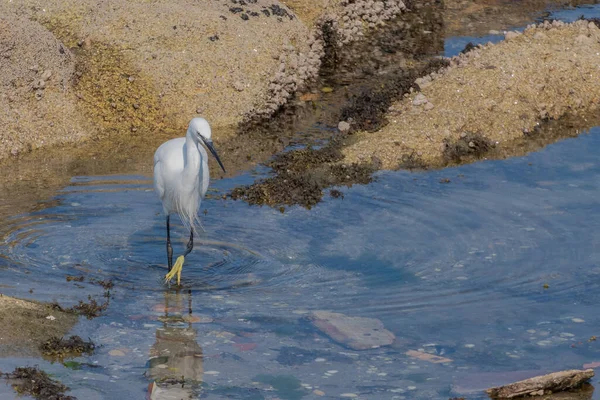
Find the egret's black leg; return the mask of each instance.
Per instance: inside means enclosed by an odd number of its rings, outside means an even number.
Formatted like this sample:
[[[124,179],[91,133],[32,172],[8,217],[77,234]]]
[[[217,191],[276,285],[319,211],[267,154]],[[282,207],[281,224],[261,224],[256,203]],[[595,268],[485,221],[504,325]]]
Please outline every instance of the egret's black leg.
[[[171,271],[173,264],[172,259],[173,251],[170,240],[170,219],[169,215],[167,215],[166,220],[167,240],[166,245],[167,249],[168,263],[168,270]]]
[[[192,251],[193,247],[193,231],[191,231],[190,234],[190,238],[188,244],[187,242],[186,250],[184,254],[184,258],[186,256]]]

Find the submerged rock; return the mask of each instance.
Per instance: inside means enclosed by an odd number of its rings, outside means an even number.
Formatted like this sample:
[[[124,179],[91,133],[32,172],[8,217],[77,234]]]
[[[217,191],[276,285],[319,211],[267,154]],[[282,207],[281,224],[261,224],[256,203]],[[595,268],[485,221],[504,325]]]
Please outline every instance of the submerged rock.
[[[375,348],[392,344],[395,339],[395,335],[384,327],[383,323],[379,319],[360,317],[353,317],[338,313],[326,311],[313,311],[309,317],[312,324],[322,332],[336,341],[354,350],[365,350]]]

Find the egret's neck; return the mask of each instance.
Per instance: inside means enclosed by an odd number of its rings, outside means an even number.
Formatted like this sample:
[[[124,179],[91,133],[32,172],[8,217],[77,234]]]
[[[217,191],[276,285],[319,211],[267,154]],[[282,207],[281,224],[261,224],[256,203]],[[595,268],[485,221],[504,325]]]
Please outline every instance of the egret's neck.
[[[194,134],[188,131],[186,135],[186,149],[184,171],[184,178],[187,179],[195,180],[200,172],[201,158],[203,155],[206,159],[205,152],[202,146],[198,146],[197,141],[194,137]],[[202,155],[199,153],[199,149],[204,152]]]

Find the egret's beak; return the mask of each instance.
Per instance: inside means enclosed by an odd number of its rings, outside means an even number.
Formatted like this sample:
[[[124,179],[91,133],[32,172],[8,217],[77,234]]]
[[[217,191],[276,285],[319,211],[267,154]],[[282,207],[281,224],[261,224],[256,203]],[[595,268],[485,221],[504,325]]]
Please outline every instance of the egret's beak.
[[[212,140],[208,139],[203,138],[205,137],[200,136],[200,137],[205,145],[216,159],[218,163],[224,172],[226,173],[226,171],[214,147]]]

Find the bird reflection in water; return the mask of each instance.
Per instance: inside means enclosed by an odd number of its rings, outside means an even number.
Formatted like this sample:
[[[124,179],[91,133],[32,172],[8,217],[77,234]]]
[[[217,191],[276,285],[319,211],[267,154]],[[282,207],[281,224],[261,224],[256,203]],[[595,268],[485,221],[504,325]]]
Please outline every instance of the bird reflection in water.
[[[180,291],[164,293],[165,301],[164,316],[158,317],[162,324],[156,331],[156,340],[151,349],[146,376],[153,380],[148,389],[148,400],[175,400],[197,398],[200,390],[203,377],[203,356],[202,349],[196,340],[197,330],[192,327],[192,296],[190,291],[184,296]],[[183,303],[187,298],[187,308]]]

